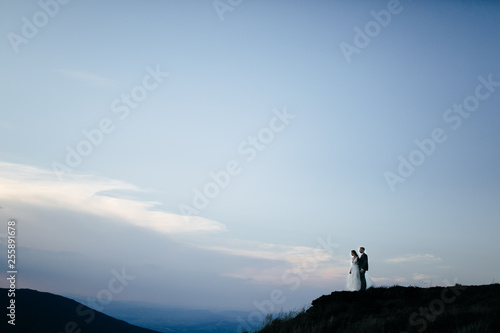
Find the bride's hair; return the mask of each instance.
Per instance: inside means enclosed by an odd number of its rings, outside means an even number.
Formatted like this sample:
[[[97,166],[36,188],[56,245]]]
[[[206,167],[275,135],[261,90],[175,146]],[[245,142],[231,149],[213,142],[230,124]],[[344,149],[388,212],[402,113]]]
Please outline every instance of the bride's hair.
[[[353,256],[358,257],[358,255],[356,251],[354,250],[352,250],[351,253]]]

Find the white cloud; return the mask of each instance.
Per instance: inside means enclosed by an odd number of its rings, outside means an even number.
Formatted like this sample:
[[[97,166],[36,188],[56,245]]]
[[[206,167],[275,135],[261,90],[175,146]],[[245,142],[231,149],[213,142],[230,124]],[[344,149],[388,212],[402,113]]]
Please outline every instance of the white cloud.
[[[227,231],[224,224],[201,217],[193,216],[186,219],[181,215],[154,210],[160,203],[151,201],[143,201],[135,199],[131,196],[109,195],[109,193],[140,193],[146,191],[124,181],[88,175],[74,175],[63,182],[58,180],[53,172],[35,167],[12,163],[0,162],[0,181],[3,185],[0,189],[0,198],[7,206],[9,202],[21,203],[25,206],[32,205],[50,209],[61,209],[100,216],[106,218],[122,220],[134,225],[169,234],[175,233],[177,240],[187,245],[197,248],[229,255],[257,259],[286,262],[296,267],[307,266],[314,262],[324,262],[334,260],[330,249],[322,248],[332,244],[324,241],[315,247],[276,244],[225,237],[219,237],[215,234],[205,235],[199,233],[182,235],[187,232]]]
[[[7,130],[14,130],[17,128],[10,122],[6,121],[2,120],[1,122],[0,120],[0,129]]]
[[[268,243],[241,239],[208,237],[208,239],[196,238],[194,243],[192,236],[190,241],[183,241],[201,249],[231,256],[242,257],[256,260],[254,265],[250,264],[242,268],[233,269],[229,267],[220,274],[224,276],[246,280],[256,283],[283,285],[283,275],[287,272],[291,275],[302,277],[306,275],[308,280],[329,281],[333,278],[345,278],[349,265],[337,267],[342,260],[333,255],[330,248],[324,249],[325,243],[328,247],[329,242],[318,242],[317,247],[305,246],[298,246]],[[262,261],[274,262],[269,265],[262,266]]]
[[[50,208],[70,210],[99,216],[119,219],[135,225],[161,232],[168,233],[204,231],[223,231],[227,228],[221,223],[200,217],[191,217],[188,222],[182,215],[153,210],[158,204],[157,202],[145,201],[129,198],[112,197],[100,194],[104,192],[115,191],[128,191],[143,192],[145,191],[123,181],[88,175],[77,175],[64,182],[58,181],[52,172],[34,167],[10,163],[0,162],[0,198],[7,206],[9,202],[21,203],[26,206],[32,205]]]
[[[317,248],[302,246],[293,246],[252,241],[236,239],[224,241],[224,246],[220,246],[206,245],[205,248],[209,250],[225,253],[231,255],[242,256],[251,258],[271,260],[285,261],[297,266],[307,265],[311,261],[315,261],[319,262],[332,260],[333,256],[324,249],[321,248],[319,243]]]
[[[401,283],[406,282],[406,279],[403,277],[399,277],[395,276],[397,277],[372,277],[372,280],[378,285],[392,285]]]
[[[70,77],[94,86],[115,88],[115,87],[119,86],[119,82],[115,80],[108,78],[95,74],[87,72],[74,70],[59,70],[59,72],[66,76]]]
[[[423,280],[428,280],[433,278],[434,277],[424,274],[418,273],[414,273],[413,275],[413,279],[418,281]]]
[[[73,221],[74,225],[65,227],[65,237],[59,237],[50,249],[61,249],[78,252],[87,241],[88,233],[71,233],[72,230],[87,230],[79,228],[79,223],[84,223],[84,216],[97,216],[103,225],[103,230],[108,230],[104,222],[121,223],[128,226],[139,226],[143,229],[162,233],[169,236],[169,242],[174,242],[183,248],[197,249],[205,253],[211,252],[215,264],[220,258],[240,264],[220,267],[216,274],[258,284],[282,285],[284,273],[316,285],[324,284],[329,285],[335,280],[344,281],[349,265],[344,263],[344,256],[337,257],[333,251],[338,246],[329,239],[318,239],[316,246],[288,245],[232,238],[228,233],[220,234],[227,229],[224,224],[201,217],[191,217],[187,219],[180,215],[154,210],[161,203],[135,199],[130,193],[139,194],[147,191],[123,181],[96,176],[75,174],[64,181],[59,181],[53,172],[35,167],[12,163],[0,162],[0,200],[7,209],[6,213],[16,215],[14,210],[35,212],[38,207],[51,214],[45,218],[57,220],[62,219],[58,212],[64,211],[63,216]],[[39,248],[46,248],[32,240],[41,241],[35,236],[25,246]],[[47,226],[32,225],[32,232],[38,232]],[[130,235],[126,234],[125,242],[130,241]],[[38,223],[33,218],[32,223]],[[127,258],[131,263],[133,258]],[[229,260],[227,256],[235,258]]]
[[[411,254],[408,254],[403,256],[387,259],[386,262],[391,263],[397,263],[395,264],[406,262],[432,263],[439,262],[443,259],[439,258],[438,258],[431,254],[419,254],[415,255]]]
[[[451,266],[449,265],[445,265],[441,266],[438,266],[435,268],[442,269],[446,270],[451,269]]]

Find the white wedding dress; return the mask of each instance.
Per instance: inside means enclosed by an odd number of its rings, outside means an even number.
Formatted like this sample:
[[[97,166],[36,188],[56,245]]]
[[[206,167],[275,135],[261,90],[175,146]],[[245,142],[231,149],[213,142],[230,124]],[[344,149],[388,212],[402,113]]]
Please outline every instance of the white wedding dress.
[[[348,274],[346,287],[348,291],[359,291],[361,287],[360,272],[359,266],[358,263],[358,257],[351,259],[351,263],[350,274]]]

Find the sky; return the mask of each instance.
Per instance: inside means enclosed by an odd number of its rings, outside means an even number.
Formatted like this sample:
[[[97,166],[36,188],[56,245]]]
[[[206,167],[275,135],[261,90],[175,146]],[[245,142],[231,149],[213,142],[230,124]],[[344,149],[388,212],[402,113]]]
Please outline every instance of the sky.
[[[500,147],[500,40],[499,1],[346,1],[252,0],[79,1],[73,0],[1,1],[0,6],[1,97],[0,126],[0,237],[2,251],[7,251],[7,221],[16,220],[17,287],[103,299],[141,301],[195,309],[292,310],[306,306],[323,294],[345,289],[351,250],[364,246],[369,257],[369,276],[379,285],[414,285],[487,284],[500,281],[500,267],[495,247],[500,229]],[[0,287],[7,287],[7,260],[0,261]]]

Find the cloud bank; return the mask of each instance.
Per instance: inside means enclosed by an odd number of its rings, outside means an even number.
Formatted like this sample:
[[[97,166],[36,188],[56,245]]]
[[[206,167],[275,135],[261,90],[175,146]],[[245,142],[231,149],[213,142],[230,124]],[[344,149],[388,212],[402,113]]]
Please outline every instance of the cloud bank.
[[[111,218],[117,218],[127,223],[167,234],[183,232],[212,231],[225,231],[226,227],[221,223],[200,217],[191,217],[188,222],[182,215],[153,210],[160,203],[117,196],[113,197],[105,194],[111,192],[117,193],[124,192],[138,194],[145,191],[123,181],[89,175],[77,175],[64,182],[58,181],[52,172],[35,167],[12,163],[0,162],[0,181],[2,185],[0,189],[0,200],[7,205],[11,202],[21,202],[25,205],[32,205],[47,208],[57,208]]]

